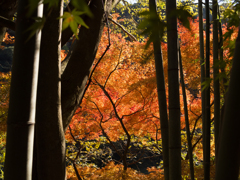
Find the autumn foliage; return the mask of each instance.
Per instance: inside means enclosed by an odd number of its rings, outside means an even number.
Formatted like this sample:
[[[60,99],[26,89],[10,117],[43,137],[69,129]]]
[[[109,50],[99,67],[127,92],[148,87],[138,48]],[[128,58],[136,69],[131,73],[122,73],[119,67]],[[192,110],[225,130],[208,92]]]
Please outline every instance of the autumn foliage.
[[[74,142],[72,135],[78,139],[98,139],[100,135],[106,136],[109,141],[117,141],[121,136],[132,135],[139,137],[150,137],[157,142],[161,137],[156,84],[156,79],[152,44],[149,49],[145,49],[145,42],[130,42],[125,40],[118,34],[111,33],[110,37],[111,47],[96,68],[94,72],[89,86],[80,106],[70,124],[72,136],[68,130],[66,133],[66,139],[70,142]],[[201,95],[199,48],[198,20],[190,21],[191,31],[180,25],[179,26],[180,43],[187,93],[190,127],[192,134],[194,161],[198,162],[203,160],[202,145],[201,141],[202,135],[196,130],[201,128]],[[90,167],[79,167],[78,172],[88,179],[112,179],[105,177],[116,170],[120,173],[118,177],[121,177],[120,165],[113,165],[111,163],[102,169],[94,170]],[[105,28],[98,51],[95,64],[101,56],[109,42],[107,30]],[[180,107],[181,107],[182,137],[182,148],[186,148],[187,142],[184,129],[185,125],[184,118],[183,100],[181,98]],[[164,62],[165,82],[167,82],[167,45],[162,42],[162,47]],[[229,46],[230,38],[228,41],[224,41],[224,61],[229,63],[231,59]],[[187,160],[183,162],[183,177],[189,177],[189,167]],[[196,176],[200,178],[203,172],[202,165],[195,166]],[[139,174],[134,174],[135,179],[152,179],[148,175],[143,176]],[[211,156],[215,157],[214,146],[214,140],[212,137],[211,144],[212,149]],[[133,172],[129,170],[127,170],[130,180]],[[69,170],[69,175],[74,172],[70,165]],[[113,166],[111,172],[106,171],[109,166]],[[187,158],[186,154],[182,153],[182,159]],[[152,178],[155,179],[161,179],[159,175]],[[228,69],[230,66],[226,63],[224,67]],[[154,171],[156,174],[160,173],[159,169]],[[93,172],[91,176],[87,175],[89,171]],[[211,67],[213,64],[213,60],[211,55]],[[214,178],[214,170],[210,176]],[[234,33],[232,39],[238,34]],[[225,27],[223,33],[227,32]],[[166,93],[168,88],[166,83]],[[214,160],[212,166],[214,169]],[[116,173],[112,175],[116,177]]]
[[[144,137],[151,137],[158,144],[161,137],[160,117],[159,115],[156,82],[155,67],[152,44],[148,49],[145,49],[145,42],[134,41],[134,42],[127,41],[119,34],[115,34],[111,33],[109,40],[107,28],[105,27],[94,65],[98,64],[89,82],[90,84],[87,90],[80,106],[77,110],[70,125],[71,131],[68,129],[65,136],[68,143],[76,143],[75,140],[98,140],[101,136],[105,136],[109,142],[115,142],[120,138],[125,136]],[[192,139],[194,159],[197,164],[203,159],[202,152],[201,134],[196,130],[202,127],[201,120],[201,115],[200,72],[198,22],[195,20],[190,22],[191,31],[179,25],[180,42],[187,93],[190,127],[192,134]],[[76,165],[79,175],[85,179],[136,179],[163,179],[163,173],[162,169],[154,167],[147,169],[151,173],[146,175],[141,174],[130,168],[125,171],[123,169],[123,165],[109,162],[106,166],[100,169],[92,166],[84,166]],[[0,73],[0,106],[1,126],[0,130],[3,137],[6,130],[6,117],[8,106],[9,91],[11,74]],[[222,64],[226,69],[230,70],[231,58],[231,44],[236,36],[236,30],[228,41],[224,41],[224,61],[227,62]],[[181,114],[182,140],[182,148],[186,148],[186,138],[184,129],[185,125],[184,118],[183,100],[180,99]],[[182,170],[184,179],[189,177],[189,166],[186,157],[186,153],[182,153]],[[166,43],[162,43],[163,61],[165,76],[165,82],[167,82],[167,47]],[[67,167],[68,179],[77,179],[75,170],[71,164]],[[201,165],[196,166],[195,171],[197,178],[202,178],[203,169]],[[111,45],[110,48],[100,62],[98,62],[110,41]],[[7,35],[3,41],[6,43],[13,43],[14,39]],[[215,157],[214,146],[214,141],[212,137],[212,152],[211,156]],[[66,58],[66,52],[62,50],[61,59]],[[220,79],[229,75],[229,70],[228,74],[221,74]],[[225,34],[227,32],[226,28],[222,28]],[[5,144],[2,138],[0,144]],[[212,171],[211,177],[214,177],[214,171]],[[167,83],[165,87],[167,92],[168,87]],[[212,66],[213,60],[211,55],[211,64]],[[212,161],[212,167],[214,170],[214,164]]]

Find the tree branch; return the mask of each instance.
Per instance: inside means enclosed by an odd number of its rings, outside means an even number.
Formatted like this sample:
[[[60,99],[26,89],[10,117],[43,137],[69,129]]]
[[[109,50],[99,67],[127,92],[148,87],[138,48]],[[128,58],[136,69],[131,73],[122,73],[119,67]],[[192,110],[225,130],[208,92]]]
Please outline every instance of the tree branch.
[[[10,29],[14,31],[15,31],[15,30],[16,26],[15,28],[16,24],[16,23],[2,16],[0,16],[0,26],[9,28]]]
[[[110,21],[122,29],[129,37],[131,41],[137,41],[137,39],[130,33],[120,24],[111,18],[108,18]]]

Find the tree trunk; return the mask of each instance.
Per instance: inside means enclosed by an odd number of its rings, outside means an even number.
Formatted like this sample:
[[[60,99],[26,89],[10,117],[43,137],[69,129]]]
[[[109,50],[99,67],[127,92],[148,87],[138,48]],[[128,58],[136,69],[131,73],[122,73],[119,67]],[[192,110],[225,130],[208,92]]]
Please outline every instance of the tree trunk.
[[[217,16],[218,8],[218,4],[217,0],[213,0],[213,58],[214,62],[213,66],[214,70],[214,123],[215,141],[215,152],[217,151],[217,143],[219,134],[220,124],[220,95],[219,76],[219,68],[218,51],[219,47],[218,42],[218,20]],[[215,153],[215,159],[217,159],[217,154]]]
[[[227,83],[228,81],[226,77],[223,77],[222,82],[220,83],[222,83],[224,98],[224,103],[221,108],[220,117],[219,128],[219,132],[218,139],[215,140],[215,155],[216,157],[218,153],[219,145],[220,135],[221,129],[223,118],[225,106],[226,100],[226,94],[228,87]],[[222,25],[220,21],[218,21],[219,38],[220,39],[219,44],[219,57],[221,64],[224,61],[223,56],[223,38]],[[226,75],[225,66],[221,66],[221,73]],[[218,15],[220,18],[220,10],[218,5]],[[216,160],[215,163],[217,164]]]
[[[180,47],[180,43],[179,45],[179,61],[180,71],[180,75],[182,90],[184,105],[185,122],[186,128],[184,129],[186,129],[188,145],[188,150],[189,160],[190,168],[191,180],[194,180],[194,166],[193,162],[192,147],[190,131],[189,124],[188,112],[187,99],[185,87],[184,77],[182,63]]]
[[[96,0],[92,0],[89,5],[89,7],[94,16],[92,19],[87,16],[84,17],[84,22],[89,26],[89,30],[82,26],[79,33],[79,39],[75,45],[73,49],[74,53],[62,63],[62,67],[61,68],[63,73],[62,76],[62,113],[64,132],[66,130],[73,116],[81,101],[83,93],[86,83],[88,79],[89,72],[91,69],[98,47],[101,37],[103,29],[105,22],[104,23],[105,13],[109,14],[112,9],[118,4],[120,0],[105,0],[104,6],[105,12],[103,11],[102,1]],[[62,45],[66,43],[73,33],[67,28],[62,34]],[[13,4],[17,2],[17,0],[10,0],[14,2]],[[1,7],[3,3],[1,1],[0,6]],[[66,68],[68,62],[69,66]],[[65,73],[65,67],[67,70]],[[3,1],[4,1],[8,2],[8,0]]]
[[[90,9],[94,16],[94,18],[86,17],[85,22],[89,27],[89,30],[82,26],[79,33],[79,39],[76,43],[71,56],[68,61],[65,69],[62,75],[62,106],[63,124],[64,130],[65,132],[71,120],[83,97],[83,94],[91,69],[98,47],[101,37],[104,25],[104,21],[105,13],[102,7],[102,0],[92,0],[90,4]],[[104,3],[106,14],[109,14],[111,10],[120,0],[111,1],[113,0],[108,0]]]
[[[205,81],[206,77],[205,76],[205,68],[204,51],[204,44],[203,27],[203,22],[202,5],[202,0],[199,0],[198,3],[199,21],[199,34],[200,52],[200,57],[201,75],[201,84]],[[202,129],[203,143],[204,145],[205,139],[205,131],[206,113],[206,89],[203,89],[204,86],[202,84],[201,89],[201,96],[202,114]],[[203,145],[203,155],[204,153],[205,155],[205,150]]]
[[[223,35],[222,28],[222,24],[219,20],[218,22],[219,38],[220,39],[219,44],[219,56],[220,62],[223,62],[224,61],[223,56]],[[228,81],[227,78],[224,77],[222,80],[222,83],[224,88],[223,89],[224,97],[225,99],[225,95],[228,87],[227,82]],[[221,66],[221,73],[225,73],[226,75],[225,67]],[[220,10],[218,5],[218,15],[220,18]],[[222,120],[222,117],[221,118]]]
[[[163,155],[164,175],[165,180],[169,180],[169,152],[168,139],[169,141],[168,134],[168,116],[167,111],[166,96],[164,75],[163,64],[161,42],[158,31],[160,27],[159,28],[159,23],[155,28],[152,33],[155,33],[154,37],[157,37],[153,43],[154,48],[155,64],[156,71],[157,85],[158,97],[159,109],[160,117],[161,131],[162,139]],[[158,17],[158,15],[156,9],[156,0],[149,0],[149,7],[150,11],[154,12],[155,16]]]
[[[210,178],[210,128],[211,124],[210,120],[211,118],[210,105],[210,83],[206,89],[206,117],[205,122],[203,128],[205,128],[204,132],[205,140],[203,145],[204,151],[204,180],[209,180]],[[206,9],[206,80],[210,79],[210,33],[209,29],[210,31],[209,6],[209,0],[207,0],[205,1],[206,5],[205,7]]]
[[[36,125],[36,137],[37,171],[37,175],[39,180],[55,180],[62,180],[66,179],[65,160],[65,139],[62,122],[61,105],[61,55],[60,57],[61,49],[61,36],[62,20],[57,19],[62,15],[63,5],[63,1],[59,0],[58,7],[52,7],[50,8],[46,5],[44,13],[46,16],[48,15],[45,25],[42,31],[42,37],[40,57],[39,77],[38,88],[37,104]]]
[[[7,125],[7,133],[6,156],[4,170],[4,175],[6,180],[21,179],[31,180],[32,176],[32,163],[33,151],[34,131],[36,108],[37,85],[39,62],[39,55],[41,34],[39,31],[27,41],[26,41],[29,37],[29,32],[26,32],[29,27],[35,22],[32,18],[28,18],[25,16],[26,8],[29,4],[28,0],[20,0],[18,8],[18,14],[20,17],[17,23],[16,41],[15,43],[13,63],[10,96],[10,100]],[[36,11],[35,15],[42,18],[43,6],[41,4]]]
[[[216,170],[216,180],[224,180],[226,179],[237,180],[239,176],[240,158],[240,133],[239,129],[240,125],[239,111],[240,107],[239,100],[240,102],[240,88],[239,83],[240,73],[239,68],[240,70],[240,60],[239,62],[240,54],[240,32],[239,30],[238,35],[236,42],[235,51],[231,73],[231,75],[225,108],[220,137],[218,157],[217,161]]]
[[[88,76],[98,47],[104,25],[104,19],[105,13],[103,9],[102,1],[93,0],[90,5],[91,11],[95,14],[93,19],[86,17],[85,21],[90,28],[88,29],[81,27],[79,35],[80,39],[76,44],[68,65],[61,79],[59,73],[59,67],[60,43],[59,35],[57,31],[60,25],[56,18],[60,16],[59,10],[50,9],[53,11],[50,16],[47,16],[47,21],[45,24],[43,35],[43,45],[41,47],[41,61],[40,74],[38,88],[39,94],[38,98],[37,121],[38,126],[36,130],[37,158],[38,167],[37,169],[38,179],[60,179],[65,178],[65,150],[64,133],[62,129],[66,130],[75,111],[79,106]],[[120,0],[106,0],[104,6],[107,15],[111,10]],[[61,100],[59,97],[61,89],[60,88],[60,79],[63,83],[62,88],[63,120],[64,126],[63,128],[60,121],[61,117]],[[23,52],[28,52],[30,48],[24,50]],[[24,64],[22,69],[26,69]],[[45,173],[44,178],[41,176]],[[15,149],[19,151],[19,147]],[[15,155],[10,157],[15,157],[17,153]]]
[[[168,73],[169,95],[169,172],[170,180],[181,180],[181,145],[180,122],[180,111],[179,90],[179,82],[178,59],[178,46],[177,48],[178,43],[177,24],[177,19],[175,15],[174,17],[172,12],[176,10],[176,0],[167,0],[166,3],[167,26],[167,33],[168,55]]]

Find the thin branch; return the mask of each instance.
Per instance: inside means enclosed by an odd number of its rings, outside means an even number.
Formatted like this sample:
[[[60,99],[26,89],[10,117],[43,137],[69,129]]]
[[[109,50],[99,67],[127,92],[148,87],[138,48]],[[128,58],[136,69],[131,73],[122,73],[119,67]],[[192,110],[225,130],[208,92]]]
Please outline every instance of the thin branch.
[[[78,180],[82,180],[82,179],[79,174],[74,161],[73,163],[72,161],[74,169],[77,176]]]
[[[96,83],[102,90],[107,97],[111,103],[113,107],[115,114],[118,120],[119,119],[120,120],[121,119],[120,116],[119,116],[117,111],[116,108],[115,104],[109,94],[104,87],[100,84],[98,82],[96,79],[94,79]]]
[[[160,120],[160,117],[155,116],[152,112],[152,117],[153,117]]]
[[[120,116],[118,114],[116,107],[111,97],[104,87],[96,81],[96,78],[95,80],[98,85],[102,90],[107,97],[111,103],[113,107],[115,114],[120,123],[122,128],[123,128],[124,131],[127,136],[127,143],[124,153],[122,157],[123,157],[124,170],[126,170],[127,166],[126,158],[129,146],[130,146],[130,143],[131,137],[123,122],[123,116],[121,119]]]
[[[0,25],[4,27],[8,28],[14,31],[16,30],[16,23],[2,16],[0,16]]]
[[[199,116],[198,117],[195,121],[194,127],[191,134],[191,140],[192,140],[194,132],[195,132],[196,126],[198,121],[202,116],[202,114]],[[210,104],[210,109],[214,103],[214,101]]]
[[[122,99],[129,94],[134,90],[137,88],[134,89],[130,91],[129,91],[117,99],[115,102],[116,107],[120,104]]]
[[[80,154],[81,148],[82,148],[81,143],[77,140],[76,139],[73,135],[71,129],[70,125],[69,128],[69,130],[72,137],[76,143],[80,146],[77,154],[75,158],[74,159],[74,160],[70,158],[67,158],[72,162],[77,178],[79,179],[77,180],[82,180],[82,179],[79,174],[75,164],[75,162]]]
[[[101,117],[100,123],[99,124],[103,134],[107,139],[108,140],[110,144],[121,158],[122,158],[122,155],[115,146],[112,142],[108,135],[107,134],[102,126],[103,116],[103,115],[100,110],[96,103],[93,101],[89,101],[91,102],[95,105]]]
[[[74,164],[75,162],[79,156],[81,152],[82,148],[82,147],[81,143],[77,140],[76,140],[71,131],[71,127],[69,126],[70,133],[75,142],[79,145],[79,148],[76,156],[73,161]]]
[[[202,114],[199,116],[198,117],[195,121],[194,127],[191,134],[191,140],[192,140],[194,132],[195,132],[196,126],[198,121],[202,116]]]
[[[202,134],[194,144],[192,147],[192,151],[193,153],[194,149],[201,139],[202,139],[203,135]],[[185,157],[185,159],[188,159],[188,151]],[[213,122],[214,118],[212,118],[210,122],[210,123]]]
[[[131,41],[137,41],[137,39],[129,32],[120,24],[111,18],[108,18],[110,21],[122,29],[123,31],[124,32],[128,35]]]
[[[120,63],[120,59],[122,52],[122,47],[123,47],[122,45],[120,52],[117,65],[115,67],[109,74],[107,78],[103,87],[105,88],[106,85],[109,79],[113,72],[117,70],[117,68]]]
[[[69,125],[69,131],[71,136],[76,143],[80,145],[80,142],[76,139],[72,133],[71,127]]]
[[[110,35],[109,28],[108,17],[106,13],[106,11],[104,11],[105,13],[106,18],[107,22],[108,30],[108,39],[109,43],[106,48],[104,52],[99,59],[96,64],[93,68],[89,76],[87,85],[86,86],[83,93],[82,97],[79,102],[79,107],[82,102],[82,100],[88,88],[92,81],[92,77],[95,70],[98,65],[102,59],[105,55],[107,51],[108,51],[111,45],[110,40]],[[102,1],[103,8],[104,10],[104,5],[103,0]]]

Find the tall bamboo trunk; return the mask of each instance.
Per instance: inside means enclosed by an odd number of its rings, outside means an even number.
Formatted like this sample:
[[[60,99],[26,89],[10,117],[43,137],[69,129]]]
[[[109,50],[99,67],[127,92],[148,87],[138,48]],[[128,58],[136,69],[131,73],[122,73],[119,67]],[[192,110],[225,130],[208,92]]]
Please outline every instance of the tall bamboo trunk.
[[[220,62],[223,62],[224,61],[223,56],[223,38],[222,25],[221,21],[218,21],[218,25],[219,37],[219,56]],[[224,97],[225,99],[225,95],[228,87],[227,84],[227,78],[224,77],[222,80],[223,89]],[[225,73],[226,75],[225,67],[221,66],[221,73]],[[220,18],[220,10],[218,5],[218,15]],[[221,118],[222,120],[222,117]]]
[[[203,22],[202,5],[202,0],[198,0],[198,4],[199,20],[199,35],[200,53],[200,58],[201,76],[201,85],[205,80],[205,67],[204,50],[204,44],[203,27]],[[202,88],[204,87],[202,85],[201,88],[201,96],[202,114],[202,127],[203,143],[204,145],[205,139],[205,128],[206,110],[206,90]],[[203,154],[205,154],[205,151],[203,146]]]
[[[169,96],[169,172],[170,180],[181,180],[181,144],[180,123],[180,111],[179,88],[179,82],[178,59],[178,49],[177,45],[178,45],[177,23],[177,19],[173,12],[176,10],[176,0],[167,0],[166,3],[167,26],[167,33],[168,55],[168,74]]]
[[[29,36],[29,32],[26,32],[31,25],[35,22],[32,18],[26,16],[26,7],[30,7],[28,0],[20,0],[18,6],[18,16],[20,17],[17,22],[16,40],[15,43],[13,63],[12,72],[12,76],[10,92],[10,100],[7,124],[7,134],[6,155],[4,171],[4,175],[6,180],[20,179],[31,180],[32,174],[32,170],[33,148],[36,107],[37,84],[39,63],[39,55],[41,34],[38,30],[35,35],[28,40]],[[39,5],[34,16],[42,17],[43,10],[43,6]]]
[[[213,63],[214,71],[214,123],[215,141],[215,151],[216,153],[217,149],[217,143],[219,134],[220,124],[220,95],[219,76],[219,67],[218,52],[219,48],[218,41],[218,20],[217,16],[218,8],[218,4],[217,0],[213,0],[213,59],[214,65]],[[215,158],[217,159],[217,154],[215,153]]]
[[[189,162],[190,166],[190,170],[191,180],[194,180],[194,166],[193,162],[192,147],[190,131],[189,125],[188,110],[187,103],[187,99],[185,87],[184,77],[182,63],[180,47],[180,42],[179,44],[179,60],[180,74],[182,90],[184,105],[185,122],[187,135],[188,147]]]
[[[162,53],[161,44],[161,40],[159,36],[158,30],[160,29],[159,25],[158,23],[152,33],[154,33],[155,40],[153,43],[154,48],[155,64],[156,71],[157,85],[158,97],[159,109],[160,117],[161,131],[162,139],[163,155],[164,175],[165,180],[169,180],[169,156],[168,139],[169,141],[168,134],[168,116],[167,111],[166,96],[164,75],[163,64]],[[149,8],[151,12],[154,12],[154,16],[159,17],[156,10],[156,0],[149,0]]]
[[[209,180],[210,178],[210,128],[211,124],[210,120],[211,116],[210,105],[210,84],[208,85],[206,89],[206,117],[204,126],[205,130],[204,129],[205,136],[205,140],[203,145],[204,149],[204,180]],[[210,28],[209,9],[209,0],[207,0],[205,1],[206,5],[205,7],[206,9],[206,80],[210,79]]]
[[[217,157],[219,146],[220,135],[221,129],[223,118],[225,106],[226,98],[227,87],[228,89],[227,81],[228,81],[226,77],[223,77],[222,81],[221,83],[223,88],[222,89],[224,96],[224,103],[221,108],[220,117],[219,128],[219,132],[218,139],[215,139],[215,154]],[[222,25],[220,21],[218,21],[219,38],[219,58],[221,63],[223,63],[224,59],[223,58],[223,38]],[[225,66],[221,66],[221,73],[226,75]],[[218,15],[220,18],[220,13],[219,4],[218,7]],[[217,164],[216,160],[215,163]]]
[[[66,180],[65,159],[65,140],[62,122],[61,103],[61,77],[60,72],[61,55],[60,57],[61,49],[61,35],[62,21],[58,17],[62,16],[63,6],[63,0],[58,0],[58,7],[52,7],[50,8],[46,5],[44,13],[47,18],[45,25],[42,31],[42,38],[40,58],[39,77],[38,90],[37,103],[36,126],[36,135],[37,173],[38,180]]]

